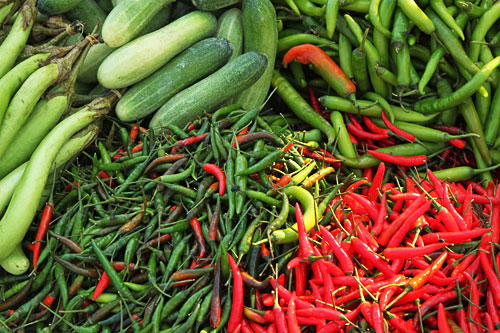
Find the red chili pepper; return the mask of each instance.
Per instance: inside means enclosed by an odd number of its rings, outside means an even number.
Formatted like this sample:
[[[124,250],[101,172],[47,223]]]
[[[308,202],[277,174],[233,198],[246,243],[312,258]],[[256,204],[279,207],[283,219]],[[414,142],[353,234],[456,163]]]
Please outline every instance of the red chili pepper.
[[[422,239],[425,244],[436,243],[440,241],[443,241],[447,243],[455,244],[459,244],[470,240],[474,238],[479,237],[487,233],[492,229],[488,228],[482,228],[480,229],[476,229],[468,231],[452,232],[442,232],[426,234],[422,236]]]
[[[224,173],[222,169],[216,165],[214,164],[209,163],[205,163],[203,169],[207,172],[215,176],[217,179],[219,183],[219,196],[221,196],[224,194],[225,190],[226,178]]]
[[[140,142],[135,146],[131,149],[131,153],[136,153],[142,151],[143,147],[143,143],[142,141]]]
[[[390,122],[385,113],[385,110],[383,110],[381,116],[385,126],[395,134],[408,140],[412,142],[416,141],[415,140],[415,136],[400,129]]]
[[[316,112],[323,117],[324,117],[324,115],[321,109],[321,106],[315,95],[314,90],[310,87],[308,87],[308,90],[311,102],[311,105]]]
[[[460,149],[463,149],[465,147],[466,143],[466,141],[462,139],[453,139],[449,141],[448,142],[448,143]]]
[[[278,303],[277,304],[276,300],[273,309],[274,321],[276,325],[277,331],[279,333],[288,333],[288,328],[286,322],[285,315]]]
[[[348,131],[354,135],[356,137],[360,139],[367,140],[376,140],[376,141],[388,138],[388,134],[380,134],[368,132],[353,125],[353,123],[349,123],[346,127],[347,127]]]
[[[400,215],[390,224],[388,228],[383,231],[378,239],[378,243],[383,246],[387,245],[387,244],[394,234],[403,224],[409,215],[424,203],[425,199],[425,195],[423,193],[419,198],[412,202],[404,212]]]
[[[351,193],[347,195],[345,195],[343,199],[347,202],[348,202],[352,210],[353,207],[351,206],[353,206],[349,200],[351,198],[358,203],[359,203],[362,208],[368,215],[372,220],[376,220],[378,216],[378,213],[372,202],[363,196],[360,195],[356,193]]]
[[[292,296],[292,292],[291,292],[285,288],[282,284],[277,283],[276,279],[271,279],[270,282],[272,286],[275,290],[277,290],[279,297],[284,299],[288,303]],[[310,303],[301,299],[302,298],[298,298],[294,301],[296,301],[296,305],[298,309],[307,308],[314,308],[313,304]]]
[[[300,327],[297,320],[297,316],[295,302],[296,297],[295,293],[294,293],[288,305],[287,312],[288,331],[291,333],[300,333],[301,331]]]
[[[93,294],[92,299],[94,301],[98,298],[107,287],[109,285],[110,281],[110,280],[106,272],[103,272],[99,280],[95,290]]]
[[[33,255],[33,265],[36,273],[37,269],[37,263],[40,253],[42,243],[41,242],[45,236],[48,230],[51,221],[54,208],[53,204],[49,201],[45,206],[40,222],[39,228],[36,235],[35,239]]]
[[[326,240],[330,246],[340,265],[345,274],[349,275],[354,272],[354,266],[352,261],[350,257],[344,250],[339,243],[335,238],[325,227],[320,225],[320,231],[323,236]]]
[[[52,295],[50,294],[45,297],[45,298],[41,303],[47,307],[50,307],[53,303],[55,301],[55,297]],[[42,306],[39,307],[43,310],[44,307]]]
[[[408,281],[408,286],[410,290],[416,290],[423,286],[437,271],[439,271],[446,260],[448,253],[447,251],[444,251],[432,264],[412,279]]]
[[[416,166],[421,165],[427,162],[427,158],[425,155],[409,156],[396,156],[388,154],[373,150],[368,149],[366,152],[379,159],[386,162],[402,166]]]
[[[500,306],[500,281],[488,259],[486,252],[479,250],[479,255],[480,261],[484,274],[488,280],[490,286],[490,290],[492,290],[496,306]]]
[[[190,131],[194,130],[195,129],[196,129],[195,125],[192,123],[191,122],[188,126],[187,130]]]
[[[378,167],[375,175],[373,178],[372,183],[368,191],[368,200],[375,200],[378,196],[378,191],[380,188],[382,184],[383,179],[385,172],[385,163],[381,162]]]
[[[241,332],[244,333],[254,333],[254,332],[251,328],[248,322],[245,318],[242,318],[242,320],[240,324],[241,326]]]
[[[372,231],[374,235],[379,235],[382,231],[384,227],[384,223],[386,219],[387,211],[387,204],[386,206],[387,198],[387,194],[384,192],[382,196],[380,205],[377,217],[375,221],[371,230]]]
[[[418,207],[408,215],[406,219],[399,229],[396,231],[390,240],[387,244],[387,247],[395,247],[399,246],[408,232],[415,227],[415,224],[418,220],[424,213],[430,209],[431,203],[430,201],[425,201],[422,205]]]
[[[411,248],[407,247],[391,248],[386,248],[384,251],[384,256],[388,259],[408,259],[425,255],[432,253],[446,246],[446,243],[437,243],[439,244],[434,244],[421,247]]]
[[[359,239],[354,237],[350,240],[353,248],[361,257],[366,259],[381,271],[384,276],[391,278],[395,276],[395,273],[391,270],[386,261],[381,258],[375,253],[363,242]]]
[[[232,256],[228,253],[229,262],[233,276],[233,292],[231,314],[227,326],[228,332],[235,332],[236,328],[240,323],[242,318],[243,308],[243,279],[240,271],[237,265]]]
[[[316,153],[309,150],[305,147],[303,146],[301,149],[301,153],[305,156],[320,161],[324,161],[325,163],[332,164],[337,164],[342,161],[333,158],[327,157]]]
[[[323,50],[316,46],[311,44],[304,44],[302,45],[294,46],[286,53],[283,59],[283,63],[286,67],[292,60],[296,59],[303,64],[313,64],[316,70],[340,96],[345,98],[355,94],[356,88],[352,81],[350,80],[340,68]]]
[[[207,137],[209,133],[207,132],[196,136],[190,137],[182,140],[178,140],[177,142],[177,146],[184,146],[193,144],[199,142],[203,140]]]
[[[244,316],[250,320],[261,324],[265,324],[269,321],[265,319],[264,316],[257,312],[247,307],[245,307],[243,311]]]
[[[387,134],[389,131],[389,129],[385,129],[380,127],[373,122],[369,117],[365,116],[363,116],[363,121],[367,128],[374,133],[381,134]]]
[[[203,257],[204,255],[206,250],[205,246],[205,242],[199,220],[195,217],[190,220],[190,224],[194,233],[195,237],[196,240],[200,248],[200,255],[198,256]]]
[[[276,183],[277,188],[286,186],[290,182],[292,178],[290,174],[284,174]]]
[[[438,308],[438,324],[439,332],[442,333],[451,333],[451,330],[448,324],[446,317],[446,311],[444,307],[443,303],[439,303]]]
[[[132,126],[129,135],[129,141],[133,143],[136,139],[138,135],[139,131],[139,127],[137,124]]]
[[[357,137],[354,137],[349,131],[348,134],[351,142],[354,146],[354,144],[359,144],[359,143],[356,138]]]

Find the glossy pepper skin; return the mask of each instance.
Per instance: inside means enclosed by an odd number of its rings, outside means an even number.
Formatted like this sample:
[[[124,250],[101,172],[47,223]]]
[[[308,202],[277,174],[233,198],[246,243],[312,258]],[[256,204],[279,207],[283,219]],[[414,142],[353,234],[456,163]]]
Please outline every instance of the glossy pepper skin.
[[[284,66],[287,66],[294,58],[303,64],[312,64],[318,72],[339,95],[345,98],[353,96],[356,91],[356,87],[353,82],[349,79],[338,65],[320,48],[312,44],[303,44],[291,48],[284,56],[283,61]]]

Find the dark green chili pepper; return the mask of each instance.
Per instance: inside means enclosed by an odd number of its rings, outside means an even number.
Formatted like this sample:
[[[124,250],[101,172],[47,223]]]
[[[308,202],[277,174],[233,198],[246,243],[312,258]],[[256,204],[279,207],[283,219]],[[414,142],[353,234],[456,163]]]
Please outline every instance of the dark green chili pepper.
[[[176,245],[173,251],[169,261],[167,265],[166,271],[164,275],[168,278],[170,278],[170,276],[177,266],[182,254],[187,246],[188,246],[189,239],[192,235],[187,235],[177,244]]]
[[[206,318],[210,310],[210,308],[212,297],[213,291],[210,291],[205,297],[202,303],[201,304],[200,311],[196,319],[195,331],[199,333],[199,328],[206,320]],[[214,284],[214,288],[215,290],[215,286]]]
[[[214,123],[216,123],[218,118],[221,116],[225,115],[237,110],[241,109],[241,106],[238,104],[233,104],[226,106],[219,109],[212,114],[211,122]]]
[[[279,215],[272,221],[268,224],[267,228],[267,232],[269,233],[274,232],[273,231],[281,228],[286,221],[289,213],[289,201],[287,196],[284,192],[282,196],[281,209]]]
[[[36,295],[30,298],[30,300],[25,303],[14,311],[9,318],[9,321],[13,321],[16,322],[20,319],[25,317],[29,311],[33,309],[34,307],[39,305],[40,301],[41,303],[53,288],[52,281],[49,282],[45,284],[44,288]]]
[[[237,133],[243,129],[246,126],[257,117],[260,111],[259,109],[253,109],[251,110],[246,112],[231,126],[231,130]]]
[[[123,283],[120,277],[112,265],[105,256],[101,249],[99,248],[94,240],[91,241],[92,248],[99,262],[102,266],[104,270],[107,274],[109,278],[110,282],[124,298],[132,301],[136,302],[132,295],[130,291]]]
[[[257,276],[257,271],[259,263],[260,255],[260,253],[262,245],[258,244],[260,245],[252,245],[247,265],[248,272],[253,276]],[[252,243],[254,243],[260,240],[262,235],[260,229],[257,229],[252,238]]]
[[[406,36],[409,30],[408,23],[409,25],[408,18],[399,7],[395,12],[394,19],[394,25],[393,25],[391,42],[393,49],[395,52],[395,59],[397,70],[397,80],[399,88],[402,90],[406,89],[410,83],[410,53],[408,45],[406,41]]]
[[[491,165],[491,158],[489,155],[489,151],[481,123],[475,107],[473,102],[471,98],[466,98],[463,103],[459,105],[459,109],[469,131],[478,135],[479,136],[472,139],[476,144],[479,151],[485,162],[489,165]]]
[[[16,307],[17,305],[25,299],[31,288],[33,282],[33,278],[30,278],[24,286],[18,291],[16,291],[16,295],[14,295],[6,300],[2,302],[0,302],[0,312]]]
[[[155,309],[151,319],[152,321],[153,326],[152,331],[155,332],[159,332],[160,330],[160,325],[162,317],[161,316],[163,308],[164,303],[164,299],[165,298],[161,297],[159,302]]]
[[[66,307],[68,302],[69,295],[68,294],[67,282],[64,273],[64,269],[60,264],[56,264],[54,270],[57,286],[58,286],[63,306]]]
[[[96,269],[92,268],[86,269],[73,264],[59,257],[52,253],[51,254],[52,256],[56,262],[57,262],[63,267],[71,271],[76,274],[92,278],[97,278],[99,275]],[[94,242],[93,239],[92,242]]]
[[[279,150],[269,154],[265,157],[255,164],[243,170],[240,170],[236,172],[236,176],[239,176],[250,175],[254,173],[258,173],[260,171],[265,169],[265,168],[270,166],[276,161],[283,156],[283,151]]]
[[[240,173],[248,169],[247,161],[246,157],[242,154],[238,152],[235,162],[235,184],[238,188],[238,190],[235,194],[235,210],[237,215],[241,214],[245,200],[246,193],[245,192],[247,185],[247,175],[241,175]]]
[[[195,200],[197,195],[196,191],[195,191],[190,188],[177,184],[170,183],[166,183],[167,188],[171,189],[171,190],[184,196],[185,196],[190,199]]]
[[[219,325],[210,332],[212,333],[216,333],[220,331],[225,327],[227,322],[228,322],[231,312],[232,301],[231,300],[231,296],[230,291],[231,293],[231,288],[228,288],[228,295],[223,298],[222,303],[224,304],[222,309],[222,313],[220,319]]]
[[[113,310],[116,306],[120,304],[121,300],[120,299],[116,299],[106,304],[96,311],[89,317],[87,321],[87,325],[92,325],[100,321]]]
[[[208,285],[196,292],[188,298],[178,312],[169,316],[168,321],[175,321],[174,327],[178,323],[186,319],[189,315],[194,306],[199,302],[200,298],[207,294],[213,287],[212,285]]]
[[[228,248],[228,250],[231,250],[240,240],[243,236],[246,230],[247,218],[247,214],[242,214],[238,223],[235,228],[235,231],[233,236],[231,240],[231,238],[228,239],[231,241],[231,244]]]

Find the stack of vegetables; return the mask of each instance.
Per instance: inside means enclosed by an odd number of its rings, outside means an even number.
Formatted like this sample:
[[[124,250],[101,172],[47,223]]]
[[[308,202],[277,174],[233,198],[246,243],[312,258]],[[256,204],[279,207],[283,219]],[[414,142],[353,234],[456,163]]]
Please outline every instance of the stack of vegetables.
[[[151,332],[387,332],[491,332],[500,328],[500,278],[499,274],[500,202],[497,167],[500,162],[500,92],[499,1],[381,0],[147,0],[0,0],[0,267],[0,331]]]

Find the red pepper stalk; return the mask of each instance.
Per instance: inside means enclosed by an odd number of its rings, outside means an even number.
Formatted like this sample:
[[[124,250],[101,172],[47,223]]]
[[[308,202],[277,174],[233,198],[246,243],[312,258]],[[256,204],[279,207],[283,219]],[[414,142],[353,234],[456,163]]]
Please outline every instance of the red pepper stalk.
[[[321,77],[342,97],[351,99],[354,103],[355,97],[356,87],[335,62],[320,48],[311,44],[303,44],[291,48],[285,55],[283,59],[283,63],[285,67],[293,60],[296,59],[303,64],[312,64]]]

